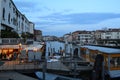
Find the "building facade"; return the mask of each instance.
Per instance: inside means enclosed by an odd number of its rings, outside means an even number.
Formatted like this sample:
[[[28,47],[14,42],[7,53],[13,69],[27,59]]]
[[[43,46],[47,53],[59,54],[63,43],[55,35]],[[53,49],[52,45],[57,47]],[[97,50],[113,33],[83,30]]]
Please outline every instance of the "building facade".
[[[107,29],[109,30],[103,32],[102,34],[101,32],[101,39],[120,39],[120,29]]]
[[[64,35],[64,41],[76,43],[75,44],[83,45],[87,45],[85,44],[89,45],[87,44],[94,45],[109,46],[120,46],[120,29],[115,28],[113,29],[109,28],[109,29],[102,30],[90,31],[83,31],[85,30],[82,31],[78,30],[80,31],[76,31],[72,33]]]
[[[104,42],[102,43],[108,45],[113,46],[120,46],[120,29],[107,29],[109,30],[105,30],[102,34],[101,32],[101,40]]]
[[[1,34],[2,31],[2,33],[3,34],[2,30],[3,31],[6,32],[15,32],[17,33],[19,37],[15,38],[17,37],[13,37],[11,38],[12,35],[11,35],[7,37],[1,37],[2,35],[0,35],[0,50],[0,54],[3,55],[1,59],[13,59],[14,54],[18,54],[17,55],[20,53],[21,49],[25,48],[26,46],[26,44],[22,44],[22,42],[25,42],[20,40],[24,40],[22,38],[22,33],[27,33],[34,34],[34,23],[30,22],[26,17],[26,16],[21,13],[17,8],[12,0],[0,0],[0,34]],[[5,35],[9,34],[10,33],[6,33]],[[13,35],[15,35],[14,33]]]
[[[80,31],[79,36],[78,34],[78,39],[80,42],[80,44],[84,45],[85,44],[89,44],[93,43],[93,35],[91,31]]]
[[[0,0],[0,13],[1,11],[0,18],[0,30],[4,30],[15,31],[19,34],[20,37],[22,33],[28,32],[33,34],[34,32],[34,23],[30,22],[26,17],[26,16],[21,13],[17,8],[12,0]]]

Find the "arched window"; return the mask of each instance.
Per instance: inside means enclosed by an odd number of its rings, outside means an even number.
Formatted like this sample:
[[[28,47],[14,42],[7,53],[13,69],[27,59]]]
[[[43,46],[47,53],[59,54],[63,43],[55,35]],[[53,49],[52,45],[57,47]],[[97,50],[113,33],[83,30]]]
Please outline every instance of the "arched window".
[[[2,17],[4,21],[5,19],[5,8],[3,8],[3,12]]]
[[[10,25],[10,12],[8,15],[8,22]]]

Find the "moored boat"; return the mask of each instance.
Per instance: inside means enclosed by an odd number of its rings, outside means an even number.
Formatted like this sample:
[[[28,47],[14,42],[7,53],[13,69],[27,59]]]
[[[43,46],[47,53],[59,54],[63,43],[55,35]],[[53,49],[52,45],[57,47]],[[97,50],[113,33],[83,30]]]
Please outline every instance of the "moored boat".
[[[94,65],[95,59],[98,54],[99,54],[103,55],[104,59],[104,73],[110,76],[110,78],[113,78],[120,77],[120,49],[110,48],[103,47],[93,46],[81,46],[80,50],[81,48],[81,57],[85,59],[87,60],[85,61],[90,61],[92,65]]]

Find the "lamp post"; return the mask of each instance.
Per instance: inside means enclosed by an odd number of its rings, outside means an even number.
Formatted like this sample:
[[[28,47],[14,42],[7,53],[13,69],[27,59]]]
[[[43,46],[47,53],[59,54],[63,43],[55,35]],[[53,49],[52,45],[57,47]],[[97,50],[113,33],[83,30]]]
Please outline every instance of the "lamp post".
[[[21,54],[22,44],[20,42],[18,45],[18,56],[19,54],[18,58],[20,61],[21,64]]]
[[[20,42],[18,45],[18,48],[19,46],[18,50],[19,56],[21,54],[22,44]]]
[[[20,43],[18,44],[19,48],[19,52],[20,52],[22,48],[22,44]]]

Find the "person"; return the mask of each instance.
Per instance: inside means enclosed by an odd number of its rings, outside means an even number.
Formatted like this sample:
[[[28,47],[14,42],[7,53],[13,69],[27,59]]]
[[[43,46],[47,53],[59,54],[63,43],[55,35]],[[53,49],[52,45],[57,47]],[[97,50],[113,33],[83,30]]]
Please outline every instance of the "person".
[[[2,53],[0,53],[0,61],[2,58]]]
[[[13,54],[13,58],[15,61],[17,57],[17,53],[15,51]]]
[[[6,59],[6,55],[7,54],[3,53],[3,59]]]

